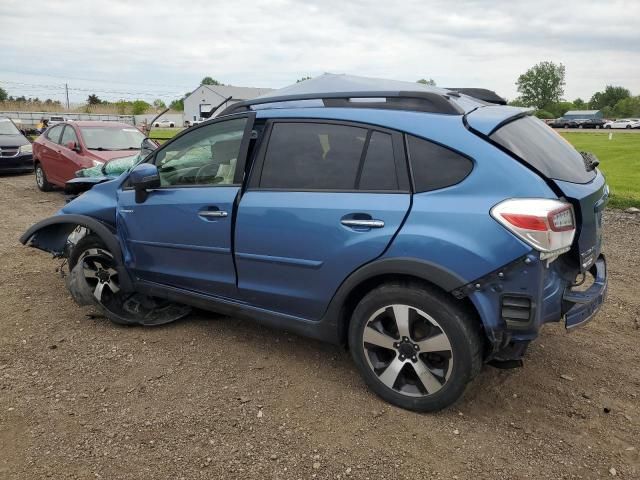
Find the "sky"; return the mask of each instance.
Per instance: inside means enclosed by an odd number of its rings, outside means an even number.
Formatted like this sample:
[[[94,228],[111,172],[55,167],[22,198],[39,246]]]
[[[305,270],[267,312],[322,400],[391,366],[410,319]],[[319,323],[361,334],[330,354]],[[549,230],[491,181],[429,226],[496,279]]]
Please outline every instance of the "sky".
[[[572,100],[579,96],[585,100],[608,84],[623,85],[640,96],[640,0],[573,1],[437,0],[397,1],[325,0],[294,1],[140,0],[119,1],[73,0],[0,0],[0,86],[13,95],[64,100],[64,83],[68,84],[71,103],[83,102],[91,92],[110,100],[139,98],[148,101],[158,98],[169,101],[195,89],[205,75],[230,85],[279,89],[300,78],[329,72],[413,81],[432,77],[439,86],[490,88],[510,100],[517,96],[515,83],[519,75],[538,62],[548,60],[566,65],[565,99]]]

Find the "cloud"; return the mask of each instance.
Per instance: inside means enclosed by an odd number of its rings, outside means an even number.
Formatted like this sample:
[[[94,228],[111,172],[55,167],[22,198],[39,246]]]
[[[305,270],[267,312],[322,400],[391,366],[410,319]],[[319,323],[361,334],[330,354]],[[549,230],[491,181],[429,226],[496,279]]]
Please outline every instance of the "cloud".
[[[43,97],[61,95],[61,84],[69,83],[73,100],[85,99],[91,89],[104,98],[132,97],[172,99],[194,88],[203,76],[210,75],[228,84],[262,87],[282,87],[302,76],[332,72],[410,80],[431,76],[440,85],[489,87],[510,98],[516,96],[515,79],[529,67],[542,60],[561,62],[567,66],[566,98],[587,97],[608,83],[621,84],[640,95],[640,34],[636,24],[640,14],[640,2],[610,0],[596,4],[579,1],[461,1],[427,0],[398,2],[317,0],[227,1],[198,0],[186,2],[152,0],[123,1],[51,0],[39,3],[5,0],[0,5],[0,63],[5,67],[0,74],[0,83],[12,94]]]

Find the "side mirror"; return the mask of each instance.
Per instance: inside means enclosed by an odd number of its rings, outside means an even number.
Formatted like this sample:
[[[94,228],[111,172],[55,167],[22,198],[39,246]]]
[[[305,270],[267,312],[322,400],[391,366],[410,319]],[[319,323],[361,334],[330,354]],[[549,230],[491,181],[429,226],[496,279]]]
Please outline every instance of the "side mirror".
[[[140,146],[142,158],[144,158],[157,149],[159,145],[154,141],[148,138],[144,138],[142,142],[141,143],[141,148]]]
[[[159,188],[161,184],[158,170],[155,165],[148,163],[142,163],[133,168],[130,174],[130,182],[135,191],[135,199],[136,203],[142,203],[148,198],[148,190],[152,189]]]
[[[80,148],[78,144],[74,141],[70,141],[65,145],[68,149],[78,152],[80,151]]]

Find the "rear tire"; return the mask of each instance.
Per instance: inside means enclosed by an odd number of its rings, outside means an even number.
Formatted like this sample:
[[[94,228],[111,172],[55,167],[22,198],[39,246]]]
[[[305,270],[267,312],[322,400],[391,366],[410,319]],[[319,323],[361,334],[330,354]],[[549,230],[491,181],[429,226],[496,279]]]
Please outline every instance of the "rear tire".
[[[35,162],[34,168],[34,172],[37,186],[40,190],[44,192],[48,192],[52,190],[52,185],[48,181],[44,170],[40,162]]]
[[[360,302],[353,313],[349,328],[349,344],[353,360],[368,386],[384,400],[399,407],[420,412],[437,411],[450,406],[462,396],[467,385],[481,370],[483,343],[478,321],[473,316],[447,295],[427,285],[412,283],[393,283],[383,285],[369,292]]]

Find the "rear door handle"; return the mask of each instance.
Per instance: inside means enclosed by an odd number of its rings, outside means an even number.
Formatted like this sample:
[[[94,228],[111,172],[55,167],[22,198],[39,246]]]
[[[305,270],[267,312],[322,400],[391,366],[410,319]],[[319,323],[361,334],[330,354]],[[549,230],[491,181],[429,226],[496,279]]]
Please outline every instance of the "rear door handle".
[[[384,225],[384,221],[375,219],[342,219],[341,224],[348,227],[363,228],[383,228],[385,224]]]
[[[207,218],[221,218],[229,216],[227,215],[229,214],[225,211],[219,210],[205,210],[203,211],[197,212],[199,216]]]

